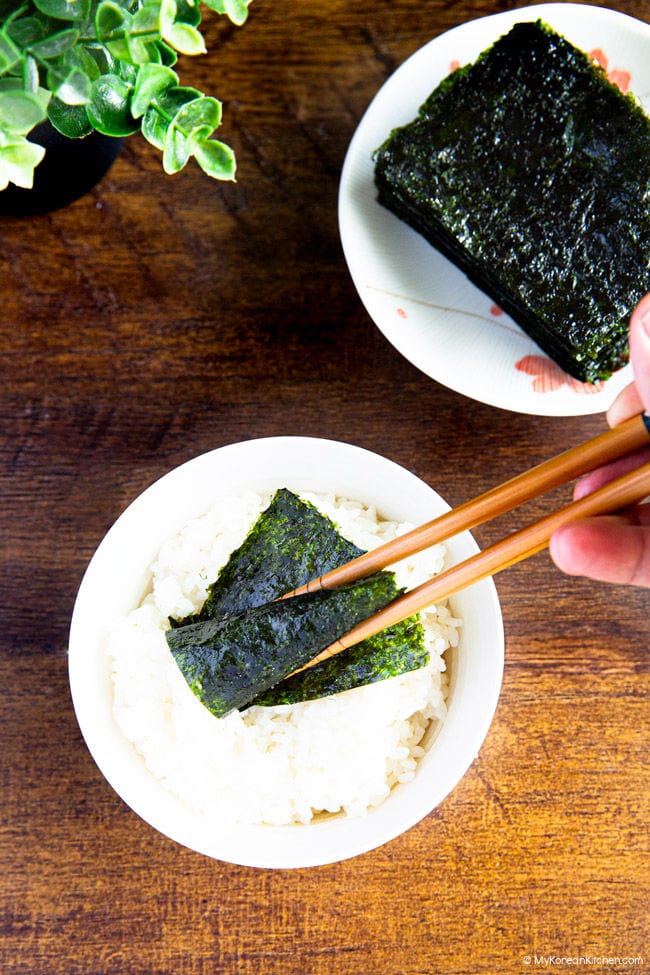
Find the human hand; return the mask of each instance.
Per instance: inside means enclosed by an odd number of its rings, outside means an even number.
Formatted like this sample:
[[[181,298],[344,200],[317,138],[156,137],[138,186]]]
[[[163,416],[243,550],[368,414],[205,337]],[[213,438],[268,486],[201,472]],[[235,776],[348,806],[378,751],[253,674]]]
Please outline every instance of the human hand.
[[[588,518],[560,528],[551,538],[550,555],[560,569],[570,575],[582,575],[601,581],[650,587],[650,503],[643,503],[617,515]],[[630,356],[636,380],[621,392],[608,411],[607,419],[610,426],[615,426],[632,416],[644,411],[650,415],[650,293],[639,302],[630,320]],[[574,488],[574,499],[579,499],[626,472],[650,460],[650,446],[636,451],[622,459],[597,469],[579,480]]]

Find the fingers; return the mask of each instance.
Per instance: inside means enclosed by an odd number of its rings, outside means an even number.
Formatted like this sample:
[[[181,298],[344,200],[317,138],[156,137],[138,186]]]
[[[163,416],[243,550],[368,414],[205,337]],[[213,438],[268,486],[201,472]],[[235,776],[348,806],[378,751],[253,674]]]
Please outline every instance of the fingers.
[[[567,525],[555,532],[550,542],[550,554],[559,569],[570,575],[580,575],[606,582],[650,587],[650,503],[633,507],[621,515],[586,519]],[[638,304],[630,320],[630,356],[636,381],[620,393],[608,412],[607,419],[610,426],[615,426],[632,416],[644,411],[650,414],[650,293]],[[646,447],[588,474],[577,482],[574,489],[574,499],[578,499],[596,490],[613,479],[650,461],[650,448]]]
[[[650,509],[647,505],[638,508],[635,520],[646,523],[632,524],[623,516],[586,519],[566,526],[554,533],[550,545],[550,554],[556,565],[568,575],[581,575],[605,582],[650,587]]]
[[[615,478],[636,469],[645,463],[650,462],[650,446],[635,451],[615,461],[601,467],[579,479],[574,486],[573,496],[574,500],[578,500],[608,483]]]
[[[630,355],[635,375],[635,381],[621,392],[608,411],[607,418],[609,425],[613,427],[644,410],[650,414],[650,292],[637,305],[630,319]],[[597,489],[616,477],[650,460],[650,450],[636,451],[620,461],[605,466],[582,478],[576,484],[573,495],[576,500]]]
[[[607,419],[610,426],[615,426],[631,416],[644,410],[650,413],[650,293],[637,304],[630,321],[630,356],[636,381],[621,392],[608,411]]]
[[[607,421],[610,427],[614,427],[644,410],[644,406],[637,388],[636,383],[632,383],[623,389],[618,395],[610,407],[607,413]]]
[[[634,372],[637,390],[645,410],[650,412],[650,294],[645,296],[637,306],[631,318],[630,325],[630,356]]]

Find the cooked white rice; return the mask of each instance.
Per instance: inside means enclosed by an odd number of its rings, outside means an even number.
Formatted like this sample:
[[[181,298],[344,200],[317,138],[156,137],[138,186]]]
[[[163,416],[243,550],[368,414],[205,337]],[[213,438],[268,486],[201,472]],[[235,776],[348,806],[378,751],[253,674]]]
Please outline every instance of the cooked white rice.
[[[217,821],[276,824],[307,823],[320,812],[360,815],[383,801],[396,783],[411,780],[423,751],[420,743],[430,723],[444,720],[447,681],[443,656],[446,649],[457,644],[459,623],[444,604],[422,614],[431,663],[417,671],[325,698],[299,704],[252,708],[217,719],[192,694],[168,649],[164,635],[169,616],[180,617],[200,609],[208,587],[271,498],[250,494],[224,500],[166,542],[152,568],[152,587],[142,604],[112,628],[108,644],[114,691],[113,713],[121,731],[140,753],[152,775],[185,803]],[[343,534],[360,548],[369,549],[408,530],[411,526],[383,520],[375,510],[357,502],[329,496],[302,494],[335,522]],[[441,545],[395,566],[398,584],[411,588],[442,570],[446,550]]]

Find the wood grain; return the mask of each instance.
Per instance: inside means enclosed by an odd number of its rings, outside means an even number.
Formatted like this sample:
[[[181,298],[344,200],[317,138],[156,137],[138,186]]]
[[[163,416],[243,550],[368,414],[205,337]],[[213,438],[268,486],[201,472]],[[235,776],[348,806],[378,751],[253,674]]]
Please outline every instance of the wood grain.
[[[603,429],[602,417],[546,418],[506,413],[460,397],[420,374],[388,345],[361,307],[341,255],[336,216],[338,177],[349,139],[369,101],[391,71],[428,39],[470,18],[522,5],[508,0],[381,0],[360,6],[336,0],[254,0],[249,23],[240,31],[206,15],[209,55],[184,67],[183,80],[212,91],[224,100],[223,138],[237,150],[238,184],[219,186],[192,170],[164,178],[155,150],[131,137],[110,173],[90,194],[63,210],[37,219],[1,219],[0,465],[3,622],[1,633],[3,820],[0,970],[8,975],[472,975],[530,972],[525,955],[644,956],[648,968],[648,593],[564,578],[541,553],[498,579],[506,631],[507,656],[501,700],[485,746],[461,783],[435,811],[405,835],[378,850],[341,864],[301,871],[259,871],[208,860],[158,835],[123,804],[98,772],[78,731],[67,686],[66,642],[75,593],[88,560],[108,527],[141,490],[171,467],[212,447],[253,437],[295,433],[345,440],[384,454],[420,475],[454,505]],[[607,6],[649,22],[647,0],[619,0]],[[527,507],[526,522],[569,496],[563,489]],[[492,543],[504,530],[498,521],[474,531],[481,546]]]

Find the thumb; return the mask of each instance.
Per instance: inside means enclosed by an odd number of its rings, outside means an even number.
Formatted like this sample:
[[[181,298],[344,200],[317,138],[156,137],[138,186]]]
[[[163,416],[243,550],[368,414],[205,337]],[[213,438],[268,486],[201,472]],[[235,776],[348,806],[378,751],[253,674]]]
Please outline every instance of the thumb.
[[[550,552],[552,559],[561,570],[570,575],[580,575],[606,582],[650,587],[650,528],[647,505],[636,508],[636,525],[634,517],[616,516],[602,516],[586,519],[566,525],[555,532],[551,539]]]
[[[629,330],[630,358],[635,377],[635,381],[622,390],[608,410],[607,419],[610,426],[616,426],[630,417],[642,411],[650,412],[650,293],[639,302],[631,316]]]
[[[645,411],[650,413],[650,294],[647,294],[639,303],[633,312],[630,322],[630,357],[633,368],[637,390]]]

